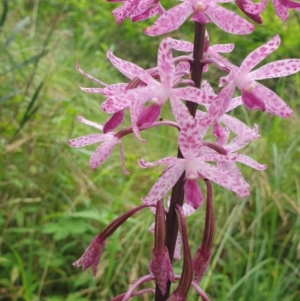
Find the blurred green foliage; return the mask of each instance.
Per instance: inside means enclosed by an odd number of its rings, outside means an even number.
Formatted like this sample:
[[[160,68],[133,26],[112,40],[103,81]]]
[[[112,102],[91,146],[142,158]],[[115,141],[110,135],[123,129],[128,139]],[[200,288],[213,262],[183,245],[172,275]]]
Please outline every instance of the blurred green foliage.
[[[141,30],[153,21],[133,24],[127,20],[117,27],[110,11],[117,6],[103,1],[63,0],[40,1],[26,0],[2,1],[0,72],[1,80],[0,101],[0,300],[61,301],[106,300],[128,288],[129,282],[146,273],[152,246],[152,235],[147,232],[154,216],[147,211],[139,213],[113,235],[106,246],[97,275],[94,279],[89,271],[83,272],[72,267],[72,263],[80,256],[91,240],[101,229],[120,214],[140,203],[139,199],[144,196],[160,174],[161,169],[140,170],[137,165],[138,156],[151,160],[176,154],[176,131],[163,128],[141,134],[149,141],[143,146],[131,136],[124,140],[127,168],[131,173],[129,177],[123,175],[118,153],[114,151],[111,158],[99,170],[89,171],[88,160],[95,146],[74,150],[67,147],[67,140],[92,132],[76,121],[76,115],[83,114],[86,118],[102,123],[106,118],[99,108],[102,97],[79,92],[78,85],[91,86],[91,82],[76,72],[74,65],[77,60],[84,70],[109,83],[119,82],[123,78],[110,66],[105,57],[106,50],[111,49],[119,56],[146,68],[155,66],[157,47],[161,39],[144,36]],[[214,186],[214,196],[217,224],[214,253],[210,270],[201,285],[214,300],[298,301],[300,297],[299,231],[300,197],[299,97],[300,75],[267,82],[296,112],[289,121],[242,109],[234,112],[251,126],[255,123],[260,125],[262,138],[248,147],[244,152],[269,166],[267,172],[258,172],[242,167],[245,177],[252,186],[252,195],[244,201],[221,189]],[[298,15],[292,13],[289,21],[283,25],[271,8],[264,13],[265,25],[256,28],[255,33],[244,37],[225,35],[209,23],[208,28],[212,44],[234,42],[237,48],[228,56],[238,65],[248,53],[278,32],[282,38],[282,46],[265,61],[300,56]],[[188,220],[191,247],[194,252],[199,243],[203,226],[204,209]],[[180,30],[172,33],[173,37],[193,41],[193,22],[187,22]],[[210,80],[216,82],[219,72],[208,74]],[[180,274],[181,265],[177,262],[174,269]],[[198,300],[192,293],[189,300]]]

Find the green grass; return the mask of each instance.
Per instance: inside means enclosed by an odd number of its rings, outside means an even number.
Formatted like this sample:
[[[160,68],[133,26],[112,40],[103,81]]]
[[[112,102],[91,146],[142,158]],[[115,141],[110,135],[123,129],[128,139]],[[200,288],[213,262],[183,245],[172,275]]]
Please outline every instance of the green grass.
[[[78,84],[91,87],[92,83],[77,73],[74,66],[77,60],[84,70],[110,84],[123,80],[105,59],[105,51],[112,48],[117,55],[146,67],[155,66],[157,44],[161,40],[142,36],[143,23],[133,25],[128,21],[117,27],[110,13],[116,5],[79,1],[27,1],[0,1],[9,6],[1,18],[0,75],[1,79],[0,102],[0,300],[51,301],[71,301],[106,300],[126,290],[135,279],[147,273],[153,238],[147,231],[153,220],[153,215],[146,210],[129,219],[109,240],[102,257],[97,276],[93,278],[90,271],[83,272],[71,265],[80,256],[92,238],[114,218],[137,205],[160,174],[161,168],[140,170],[137,161],[140,156],[149,161],[176,154],[176,130],[164,127],[141,134],[149,142],[142,144],[132,137],[125,137],[124,142],[127,169],[131,172],[130,176],[123,175],[117,149],[103,166],[95,171],[89,171],[88,159],[95,148],[70,149],[66,141],[94,131],[76,121],[76,115],[83,114],[86,118],[102,123],[106,119],[99,106],[103,98],[79,92]],[[213,300],[240,301],[255,300],[280,301],[298,301],[300,296],[299,232],[300,226],[300,183],[299,110],[300,78],[299,74],[291,77],[265,82],[294,108],[294,115],[288,120],[239,109],[234,112],[250,125],[259,124],[262,138],[243,151],[260,162],[268,164],[268,169],[261,173],[241,166],[245,178],[252,186],[251,196],[244,201],[214,185],[214,201],[216,221],[216,233],[211,267],[201,284]],[[269,9],[266,13],[265,25],[257,28],[254,34],[248,37],[227,36],[209,26],[212,43],[236,42],[236,50],[230,57],[239,64],[245,55],[278,32],[282,35],[283,46],[271,56],[270,60],[300,56],[297,37],[299,24],[293,13],[288,23],[282,25]],[[196,250],[201,238],[205,214],[203,209],[188,219],[188,229],[192,251]],[[181,31],[171,34],[175,37],[191,40],[191,24],[187,24]],[[181,262],[174,264],[177,272],[181,271]],[[199,300],[192,292],[188,300]]]

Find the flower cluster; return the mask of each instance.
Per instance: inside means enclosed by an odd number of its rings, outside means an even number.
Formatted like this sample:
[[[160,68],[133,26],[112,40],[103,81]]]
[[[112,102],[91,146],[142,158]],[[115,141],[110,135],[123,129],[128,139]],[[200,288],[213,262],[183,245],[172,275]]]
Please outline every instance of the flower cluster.
[[[252,128],[227,113],[241,105],[250,110],[258,110],[282,117],[289,117],[293,110],[274,92],[256,81],[264,79],[281,77],[293,74],[300,70],[300,59],[286,59],[269,63],[253,71],[251,70],[280,46],[280,38],[277,34],[267,42],[250,53],[238,67],[227,60],[220,53],[233,52],[234,44],[209,45],[208,34],[205,30],[205,23],[212,22],[226,33],[239,34],[250,34],[254,29],[254,25],[237,14],[218,4],[232,0],[182,0],[181,3],[166,11],[158,0],[109,0],[109,2],[122,2],[122,5],[113,11],[117,24],[129,17],[132,21],[140,21],[158,14],[157,20],[143,32],[153,37],[178,29],[191,14],[193,20],[202,31],[202,44],[173,39],[169,37],[163,38],[159,46],[157,58],[157,66],[147,70],[114,55],[111,51],[107,51],[107,58],[115,68],[128,78],[128,83],[107,84],[86,73],[76,64],[77,71],[101,86],[96,88],[79,87],[84,92],[101,94],[106,97],[100,108],[109,116],[103,126],[85,119],[80,114],[78,120],[103,132],[83,136],[69,141],[69,146],[78,147],[100,143],[90,159],[90,169],[96,169],[108,159],[116,145],[120,146],[121,165],[124,173],[129,174],[125,167],[125,157],[121,142],[123,137],[133,133],[140,141],[145,142],[139,133],[153,127],[170,126],[178,130],[178,141],[179,153],[178,157],[165,157],[151,163],[140,157],[139,163],[142,168],[151,168],[161,164],[166,166],[161,175],[142,199],[143,204],[114,221],[94,239],[81,258],[73,264],[86,269],[91,265],[94,275],[107,238],[134,213],[148,206],[155,214],[155,226],[152,227],[155,238],[152,258],[149,266],[150,274],[141,278],[127,293],[116,297],[112,300],[128,300],[131,296],[154,291],[157,300],[186,300],[190,286],[194,286],[203,300],[209,300],[207,296],[197,285],[206,271],[210,259],[214,229],[211,182],[221,186],[235,193],[239,197],[247,197],[250,192],[250,185],[244,178],[236,163],[241,163],[257,170],[264,170],[266,166],[239,152],[252,141],[260,138],[257,124]],[[186,217],[197,210],[204,203],[205,195],[199,185],[199,181],[204,181],[206,185],[206,221],[201,244],[193,260],[190,253],[185,222]],[[208,64],[221,70],[225,75],[219,79],[221,90],[216,94],[210,84],[204,79],[200,86],[196,83],[194,70],[208,73]],[[236,5],[255,22],[262,23],[261,14],[266,6],[266,0],[259,3],[253,3],[249,0],[238,0]],[[277,14],[285,22],[288,16],[288,9],[300,9],[300,4],[296,2],[272,0]],[[183,270],[181,275],[174,275],[172,266],[175,244],[177,256],[181,245],[183,250]],[[150,289],[134,291],[142,282],[156,280],[160,292]],[[160,120],[162,107],[169,101],[172,110],[173,120]],[[169,208],[162,201],[176,185],[181,185],[182,197],[177,193],[171,193]],[[168,239],[169,231],[165,228],[172,223],[173,227],[168,227],[177,234],[178,225],[181,235],[172,235],[177,238],[176,242]],[[117,130],[123,123],[127,110],[130,116],[131,125]],[[179,280],[177,288],[170,294],[167,283]],[[173,57],[173,49],[186,53],[177,57]],[[196,61],[200,46],[201,58]],[[239,95],[234,98],[234,93],[237,88]],[[200,108],[192,111],[191,106]]]

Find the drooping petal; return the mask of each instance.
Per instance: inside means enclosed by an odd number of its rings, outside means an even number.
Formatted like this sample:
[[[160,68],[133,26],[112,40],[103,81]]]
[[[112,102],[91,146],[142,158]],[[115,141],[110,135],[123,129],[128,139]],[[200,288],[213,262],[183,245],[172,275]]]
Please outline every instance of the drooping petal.
[[[241,35],[250,33],[254,30],[254,26],[250,23],[241,17],[237,14],[218,5],[212,2],[207,6],[207,7],[205,12],[213,22],[214,23],[220,28],[226,32],[236,34],[241,34]]]
[[[90,167],[91,169],[95,169],[101,165],[110,155],[115,146],[115,145],[119,143],[119,138],[115,137],[117,136],[112,135],[111,138],[103,142],[96,150],[93,154],[90,159]]]
[[[161,82],[164,87],[172,88],[174,80],[175,72],[175,67],[173,62],[172,49],[171,50],[172,43],[172,39],[170,38],[164,38],[160,44],[158,52],[158,62],[157,64]]]
[[[158,18],[154,24],[146,28],[144,31],[145,34],[151,36],[156,36],[164,34],[177,29],[180,27],[192,12],[192,8],[190,3],[186,2],[183,3],[178,5],[174,7],[167,11]]]
[[[274,78],[287,76],[296,73],[300,71],[300,59],[287,59],[285,60],[281,60],[270,63],[265,65],[260,68],[249,73],[249,77],[254,80],[258,80],[270,78]]]
[[[76,148],[85,146],[97,143],[108,139],[107,135],[103,134],[91,134],[83,136],[70,140],[68,140],[68,144],[72,147],[76,147]]]
[[[166,11],[165,10],[159,2],[154,5],[152,0],[148,1],[141,1],[140,4],[134,12],[134,13],[131,18],[131,19],[133,22],[145,20],[157,14],[161,15],[162,14]]]
[[[188,179],[185,181],[184,188],[184,194],[185,202],[190,205],[195,209],[199,208],[202,205],[203,201],[204,198],[200,188],[196,180],[192,180]]]
[[[158,180],[153,186],[146,197],[142,200],[146,204],[156,204],[157,201],[164,197],[169,190],[173,187],[180,177],[184,171],[184,160],[180,159],[176,159],[179,161],[177,163],[171,166],[165,170],[159,178]]]
[[[253,91],[246,91],[242,93],[242,99],[244,104],[248,109],[252,110],[257,109],[285,118],[289,117],[292,113],[291,109],[279,96],[272,91],[266,87],[256,82]]]
[[[103,132],[106,133],[110,132],[114,130],[123,122],[124,118],[124,110],[120,110],[112,115],[105,123],[103,128]]]
[[[100,258],[106,242],[106,240],[100,241],[99,241],[98,237],[95,237],[91,243],[80,258],[75,262],[74,261],[73,266],[78,267],[82,266],[82,269],[85,270],[91,266],[93,275],[96,276],[97,268]]]
[[[140,78],[144,83],[151,84],[156,83],[156,82],[151,76],[150,74],[143,69],[136,65],[130,62],[121,59],[113,55],[112,51],[107,51],[107,57],[116,69],[117,69],[128,78],[132,79],[136,77]]]
[[[245,58],[240,67],[239,72],[240,73],[247,73],[251,70],[264,59],[278,48],[280,44],[280,39],[279,35],[276,35],[268,42],[259,47],[253,51]]]

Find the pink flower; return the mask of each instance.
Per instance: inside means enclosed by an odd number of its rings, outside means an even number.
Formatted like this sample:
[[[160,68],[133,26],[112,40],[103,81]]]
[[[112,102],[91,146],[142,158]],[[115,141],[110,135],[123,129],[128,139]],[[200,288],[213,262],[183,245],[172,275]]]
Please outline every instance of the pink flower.
[[[124,154],[123,151],[120,138],[113,132],[109,132],[105,134],[100,134],[96,133],[83,136],[68,141],[68,144],[72,147],[81,147],[97,143],[102,142],[92,155],[90,159],[90,168],[95,169],[105,162],[112,152],[115,146],[118,144],[120,145],[120,154],[122,163],[123,173],[128,174],[125,168]],[[78,119],[81,123],[86,124],[95,128],[101,131],[103,130],[103,126],[94,122],[87,120],[80,115],[79,114]]]
[[[210,104],[212,99],[206,99],[200,89],[193,87],[188,87],[174,88],[174,83],[178,81],[173,60],[172,51],[172,38],[166,38],[161,41],[158,53],[158,74],[161,82],[156,81],[149,73],[136,65],[113,56],[112,52],[108,52],[108,57],[114,66],[127,77],[131,78],[136,77],[140,79],[147,86],[140,86],[136,88],[127,90],[119,94],[110,96],[101,106],[104,112],[111,114],[129,107],[130,109],[131,118],[133,131],[136,136],[140,138],[139,133],[139,126],[147,120],[148,125],[154,122],[159,115],[161,108],[166,101],[170,99],[171,104],[175,118],[178,122],[179,116],[183,111],[187,113],[187,109],[180,100],[181,99],[195,102],[199,104]],[[153,105],[148,108],[144,108],[144,105],[147,101],[151,101]]]
[[[251,72],[250,72],[253,68],[274,51],[277,49],[280,43],[280,37],[277,35],[270,40],[270,41],[256,49],[247,56],[239,68],[231,64],[232,70],[229,75],[220,79],[220,85],[228,84],[221,91],[210,107],[207,115],[201,123],[203,126],[207,126],[213,123],[217,120],[224,114],[228,107],[236,87],[242,92],[242,100],[245,106],[251,110],[257,109],[282,117],[289,117],[292,113],[291,108],[275,93],[266,87],[256,82],[256,80],[260,80],[270,78],[282,77],[296,73],[300,70],[300,59],[289,59],[277,61],[267,64]]]
[[[204,24],[210,22],[210,20],[222,30],[229,33],[240,34],[249,34],[254,30],[254,26],[252,24],[245,20],[235,13],[228,10],[216,4],[219,3],[229,2],[231,1],[213,0],[183,0],[183,2],[167,11],[158,18],[155,23],[144,30],[145,34],[152,36],[162,35],[171,31],[176,30],[180,27],[189,16],[189,15],[193,13],[193,20],[199,23]]]
[[[205,161],[233,161],[239,156],[236,154],[223,155],[217,154],[209,154],[199,155],[199,150],[204,146],[198,131],[197,123],[192,117],[188,118],[185,115],[185,119],[181,121],[182,126],[179,137],[179,146],[184,158],[180,158],[168,157],[152,163],[140,159],[140,166],[146,168],[162,164],[166,164],[168,166],[153,186],[148,194],[142,201],[147,204],[154,204],[160,199],[172,188],[183,173],[185,171],[185,183],[184,187],[185,197],[185,202],[197,209],[201,204],[203,200],[203,196],[195,179],[202,179],[206,178],[234,192],[241,197],[249,196],[249,184],[245,182],[242,176],[234,174],[229,171],[207,163]]]

